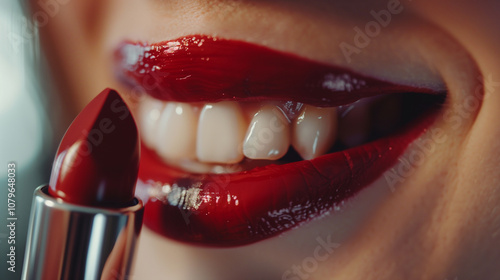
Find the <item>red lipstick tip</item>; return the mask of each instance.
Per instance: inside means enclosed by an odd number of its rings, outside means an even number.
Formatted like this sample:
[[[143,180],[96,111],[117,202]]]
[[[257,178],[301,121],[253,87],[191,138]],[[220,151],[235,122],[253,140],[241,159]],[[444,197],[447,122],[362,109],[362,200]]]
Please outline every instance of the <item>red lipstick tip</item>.
[[[105,89],[87,105],[72,123],[66,132],[60,144],[54,162],[49,187],[49,192],[52,196],[60,198],[66,202],[87,206],[108,207],[124,207],[133,202],[139,162],[139,139],[136,125],[128,107],[118,93],[111,89]]]

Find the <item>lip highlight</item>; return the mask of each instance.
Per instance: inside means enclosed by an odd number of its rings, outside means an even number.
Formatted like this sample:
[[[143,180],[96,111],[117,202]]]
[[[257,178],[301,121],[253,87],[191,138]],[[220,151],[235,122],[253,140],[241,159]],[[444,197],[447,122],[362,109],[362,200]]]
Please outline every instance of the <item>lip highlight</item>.
[[[328,212],[366,187],[394,164],[410,143],[425,131],[435,118],[434,110],[430,110],[412,123],[390,136],[373,141],[364,145],[306,160],[279,165],[272,164],[233,174],[191,174],[167,165],[152,151],[143,145],[139,174],[138,190],[146,200],[144,223],[161,235],[183,242],[203,246],[228,247],[245,245],[260,241],[301,225]],[[131,86],[139,87],[152,97],[167,101],[192,102],[243,101],[263,101],[272,100],[300,102],[321,107],[347,105],[362,98],[393,93],[403,94],[410,93],[436,94],[433,90],[397,85],[354,73],[349,70],[331,66],[244,42],[221,39],[205,36],[191,36],[149,45],[129,42],[121,44],[115,55],[118,77]]]

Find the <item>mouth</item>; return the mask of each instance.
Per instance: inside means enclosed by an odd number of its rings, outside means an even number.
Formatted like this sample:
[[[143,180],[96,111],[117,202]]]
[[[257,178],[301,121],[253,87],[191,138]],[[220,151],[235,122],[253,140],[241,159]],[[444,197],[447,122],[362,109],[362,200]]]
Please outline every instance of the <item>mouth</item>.
[[[120,80],[146,94],[140,99],[136,113],[142,141],[142,152],[137,193],[145,202],[144,224],[163,236],[182,242],[204,246],[227,247],[250,244],[278,235],[335,211],[393,166],[407,147],[431,125],[438,110],[445,100],[446,94],[428,89],[395,84],[358,74],[351,71],[248,43],[205,36],[189,36],[170,41],[152,44],[129,42],[122,43],[115,53],[116,71]]]

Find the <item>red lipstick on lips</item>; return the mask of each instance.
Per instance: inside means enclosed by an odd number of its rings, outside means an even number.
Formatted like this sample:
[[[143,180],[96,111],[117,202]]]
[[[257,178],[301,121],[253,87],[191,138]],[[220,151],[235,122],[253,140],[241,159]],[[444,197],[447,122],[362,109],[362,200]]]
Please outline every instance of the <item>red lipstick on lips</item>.
[[[330,210],[337,204],[353,196],[376,179],[386,170],[393,165],[411,142],[415,139],[433,122],[433,113],[426,118],[395,134],[358,147],[325,155],[309,161],[302,161],[279,165],[271,165],[233,174],[190,174],[165,165],[153,152],[145,148],[141,160],[139,179],[154,193],[147,202],[145,224],[160,234],[184,242],[201,245],[222,247],[243,245],[260,241],[302,224]],[[169,101],[194,102],[213,102],[225,100],[244,101],[269,100],[294,101],[319,106],[336,106],[349,104],[362,98],[391,93],[435,93],[430,90],[393,84],[357,74],[348,70],[316,62],[248,43],[202,36],[192,36],[149,45],[141,43],[125,43],[115,52],[119,77],[131,85],[142,87],[146,93],[158,99]]]
[[[136,126],[129,109],[115,90],[106,89],[97,96],[75,119],[63,137],[56,155],[49,185],[37,188],[34,195],[22,279],[129,279],[135,247],[142,223],[143,205],[134,195],[139,159],[139,140]]]
[[[123,43],[115,53],[117,71],[120,78],[131,85],[143,87],[147,93],[158,99],[169,101],[190,102],[213,102],[225,100],[242,101],[275,100],[300,102],[320,107],[338,106],[348,104],[363,98],[383,94],[409,92],[434,93],[427,88],[417,88],[393,84],[357,74],[344,69],[304,59],[292,54],[278,52],[264,47],[240,41],[227,40],[205,36],[191,36],[149,45],[142,43]]]

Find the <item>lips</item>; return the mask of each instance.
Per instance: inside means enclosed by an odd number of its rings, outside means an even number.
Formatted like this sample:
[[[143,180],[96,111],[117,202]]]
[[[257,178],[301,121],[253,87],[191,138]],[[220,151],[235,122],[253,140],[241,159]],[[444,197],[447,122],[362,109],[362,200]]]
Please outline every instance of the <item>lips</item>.
[[[435,115],[432,110],[415,118],[402,128],[383,137],[353,148],[338,150],[311,159],[278,164],[271,160],[270,164],[239,172],[224,174],[196,174],[167,165],[153,150],[143,146],[139,175],[139,192],[145,193],[145,225],[168,238],[192,244],[223,247],[244,245],[260,241],[301,225],[328,212],[366,187],[392,165],[414,139],[421,135],[434,119]],[[192,36],[150,45],[126,42],[120,45],[115,54],[118,77],[132,87],[139,87],[150,96],[159,100],[171,102],[203,102],[238,101],[241,105],[250,102],[288,102],[303,103],[318,107],[330,107],[350,104],[360,99],[393,93],[408,95],[415,93],[424,96],[440,96],[428,89],[397,85],[357,74],[348,70],[315,62],[248,43],[202,36]]]

